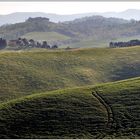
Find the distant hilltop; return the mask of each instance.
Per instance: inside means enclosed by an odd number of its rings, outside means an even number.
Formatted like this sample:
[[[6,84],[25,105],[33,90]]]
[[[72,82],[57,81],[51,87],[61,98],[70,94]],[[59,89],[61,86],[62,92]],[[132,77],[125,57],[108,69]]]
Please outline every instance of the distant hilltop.
[[[49,18],[42,17],[38,17],[34,18],[29,17],[26,21],[28,22],[32,22],[39,21],[37,22],[44,21],[46,21],[44,22],[49,21]]]

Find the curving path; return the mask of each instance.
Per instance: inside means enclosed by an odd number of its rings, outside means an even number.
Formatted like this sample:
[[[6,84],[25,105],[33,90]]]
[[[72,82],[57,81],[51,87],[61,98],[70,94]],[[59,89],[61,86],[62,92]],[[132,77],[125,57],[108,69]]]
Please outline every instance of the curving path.
[[[92,95],[98,99],[101,104],[105,107],[108,115],[108,119],[106,125],[107,129],[108,129],[112,128],[114,120],[113,112],[111,106],[99,95],[97,91],[93,92],[92,91]]]

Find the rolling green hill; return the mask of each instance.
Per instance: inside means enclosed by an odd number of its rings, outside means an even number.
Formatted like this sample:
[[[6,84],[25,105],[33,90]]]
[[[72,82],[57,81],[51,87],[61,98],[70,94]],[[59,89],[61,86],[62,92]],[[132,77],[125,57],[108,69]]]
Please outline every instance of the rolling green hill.
[[[130,48],[123,48],[111,49],[107,48],[85,49],[73,49],[68,51],[64,50],[48,51],[49,50],[25,51],[1,51],[0,54],[0,102],[3,102],[12,99],[36,93],[65,88],[69,88],[77,86],[93,85],[99,83],[120,80],[140,76],[140,47],[132,47]]]
[[[4,103],[0,105],[0,138],[140,138],[140,108],[139,104],[140,100],[140,78],[132,79],[118,82],[103,84],[101,85],[78,88],[59,90],[26,96],[26,97],[14,100]]]
[[[69,50],[61,49],[55,50],[35,49],[21,51],[1,51],[0,54],[0,138],[140,138],[140,92],[140,49],[139,45],[138,47],[116,48],[71,49]],[[119,81],[117,82],[111,82],[113,81]]]

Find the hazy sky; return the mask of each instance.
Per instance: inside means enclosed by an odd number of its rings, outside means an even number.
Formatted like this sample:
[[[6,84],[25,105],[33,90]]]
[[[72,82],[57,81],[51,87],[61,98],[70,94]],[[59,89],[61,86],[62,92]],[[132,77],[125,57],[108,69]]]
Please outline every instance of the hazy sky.
[[[72,14],[81,13],[98,12],[104,12],[113,11],[117,12],[126,10],[127,9],[140,9],[140,2],[0,2],[0,14],[7,14],[15,12],[44,12],[48,13],[65,14]]]

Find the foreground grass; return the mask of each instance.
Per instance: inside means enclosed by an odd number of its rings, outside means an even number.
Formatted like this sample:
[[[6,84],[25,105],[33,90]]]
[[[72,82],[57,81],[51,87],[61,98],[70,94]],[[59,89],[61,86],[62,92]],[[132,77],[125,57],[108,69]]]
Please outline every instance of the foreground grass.
[[[140,47],[131,47],[133,48],[111,49],[107,48],[83,49],[76,49],[68,51],[62,50],[50,51],[40,50],[30,51],[4,52],[0,52],[0,102],[8,101],[8,100],[28,95],[35,93],[42,92],[71,87],[79,86],[94,85],[100,83],[119,80],[140,76],[140,70],[139,72],[140,66]]]
[[[0,138],[140,138],[140,111],[139,113],[140,107],[139,103],[140,101],[140,78],[135,78],[137,79],[133,79],[119,82],[104,84],[96,86],[91,86],[79,88],[69,89],[60,90],[37,94],[31,95],[20,99],[16,99],[0,105]],[[111,108],[112,114],[112,121],[110,124],[109,120],[111,116],[109,116],[107,108]],[[95,96],[95,92],[102,98],[100,99]],[[105,103],[105,104],[101,101],[102,99]]]
[[[31,96],[18,100],[12,101],[6,104],[2,104],[0,108],[0,138],[71,138],[69,137],[76,138],[90,138],[100,136],[100,134],[104,128],[105,123],[107,118],[107,114],[105,109],[102,105],[98,100],[85,90],[78,89],[76,90],[61,90],[54,92],[45,93]]]

